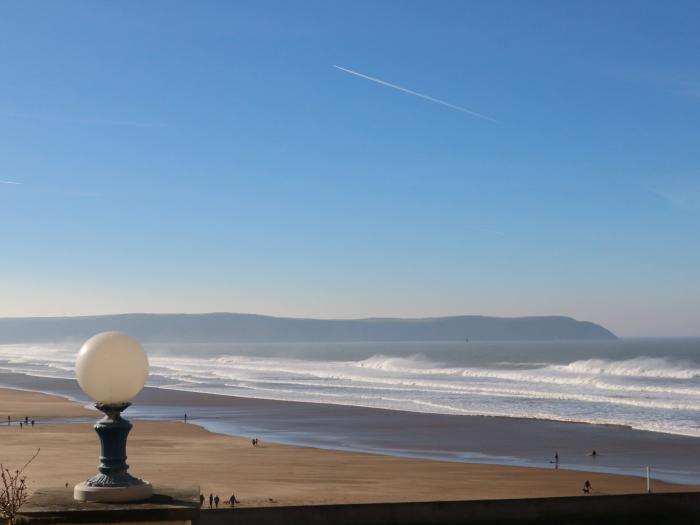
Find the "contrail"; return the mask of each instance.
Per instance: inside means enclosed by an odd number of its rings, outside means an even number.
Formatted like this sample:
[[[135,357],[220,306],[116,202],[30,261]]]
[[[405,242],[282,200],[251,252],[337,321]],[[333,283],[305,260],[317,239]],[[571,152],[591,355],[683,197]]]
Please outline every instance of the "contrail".
[[[488,116],[470,110],[433,97],[416,92],[411,90],[373,77],[336,65],[333,65],[332,67],[353,75],[375,82],[380,84],[421,98],[450,108],[470,115],[496,123],[500,122]]]
[[[0,184],[13,185],[22,185],[23,183],[21,182],[4,180],[0,180]]]

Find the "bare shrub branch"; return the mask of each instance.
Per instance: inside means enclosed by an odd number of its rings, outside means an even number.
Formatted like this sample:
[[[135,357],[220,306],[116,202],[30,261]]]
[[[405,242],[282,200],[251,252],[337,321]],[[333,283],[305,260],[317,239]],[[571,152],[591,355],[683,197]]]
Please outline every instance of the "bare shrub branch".
[[[25,470],[34,459],[38,456],[40,449],[20,468],[13,472],[0,463],[0,522],[6,525],[15,525],[16,516],[19,510],[28,498],[26,478],[23,474]]]

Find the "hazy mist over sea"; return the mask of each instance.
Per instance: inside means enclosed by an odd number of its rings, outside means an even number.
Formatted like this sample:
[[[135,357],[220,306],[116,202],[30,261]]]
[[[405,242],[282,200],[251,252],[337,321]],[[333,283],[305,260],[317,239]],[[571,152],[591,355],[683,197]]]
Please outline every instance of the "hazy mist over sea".
[[[362,406],[431,413],[492,415],[626,425],[639,429],[700,437],[700,339],[628,339],[615,341],[543,342],[396,343],[146,344],[151,362],[150,385],[157,387],[247,397]],[[77,346],[42,344],[0,345],[0,370],[50,377],[72,378]]]

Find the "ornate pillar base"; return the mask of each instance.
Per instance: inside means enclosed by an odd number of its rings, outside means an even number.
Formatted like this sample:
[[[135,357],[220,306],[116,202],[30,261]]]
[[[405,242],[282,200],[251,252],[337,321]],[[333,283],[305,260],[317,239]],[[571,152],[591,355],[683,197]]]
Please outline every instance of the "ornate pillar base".
[[[121,417],[121,412],[131,404],[127,403],[107,405],[97,403],[95,407],[105,413],[105,417],[95,425],[95,429],[100,439],[101,447],[100,463],[97,475],[75,486],[74,491],[74,499],[80,501],[105,502],[134,502],[149,499],[152,495],[152,485],[148,482],[131,476],[128,472],[128,466],[126,462],[126,445],[127,437],[132,427],[128,420]]]
[[[127,486],[92,486],[87,484],[87,482],[81,482],[74,487],[74,499],[78,501],[93,502],[135,502],[149,499],[152,495],[152,485],[148,482],[143,482],[139,484]]]

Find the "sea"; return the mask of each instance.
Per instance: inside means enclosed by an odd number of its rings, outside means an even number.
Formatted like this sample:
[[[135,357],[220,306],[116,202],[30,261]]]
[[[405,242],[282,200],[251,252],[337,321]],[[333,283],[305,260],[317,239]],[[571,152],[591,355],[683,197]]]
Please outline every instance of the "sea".
[[[625,426],[636,429],[700,438],[700,338],[670,339],[626,339],[600,341],[492,342],[301,343],[145,344],[150,362],[149,385],[159,388],[254,398],[345,405],[442,414],[500,416]],[[0,371],[52,378],[72,379],[79,343],[0,344]]]

